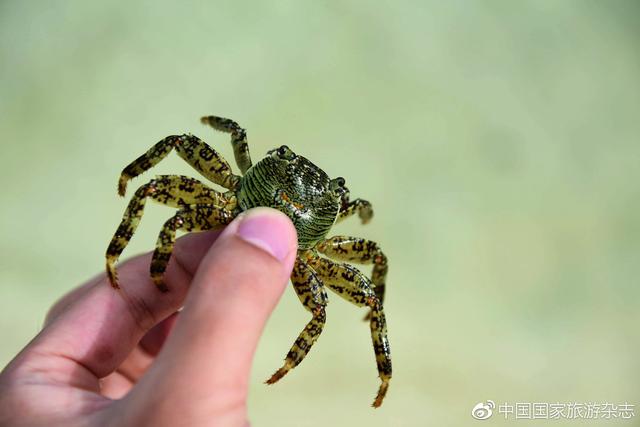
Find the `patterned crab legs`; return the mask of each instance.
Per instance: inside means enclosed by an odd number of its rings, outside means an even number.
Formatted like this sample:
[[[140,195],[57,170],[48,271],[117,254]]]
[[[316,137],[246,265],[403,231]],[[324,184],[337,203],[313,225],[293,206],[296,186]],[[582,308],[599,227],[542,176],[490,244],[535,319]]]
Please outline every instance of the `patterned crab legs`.
[[[378,258],[384,270],[376,276],[384,282],[386,272],[386,258],[376,243],[362,239],[337,236],[320,243],[315,250],[309,250],[299,254],[292,277],[294,288],[300,300],[307,310],[312,313],[312,318],[295,341],[285,359],[285,364],[266,381],[267,385],[275,383],[301,362],[321,334],[326,318],[325,308],[328,301],[324,285],[341,297],[357,306],[371,308],[369,319],[373,345],[381,384],[377,395],[372,406],[379,407],[385,397],[392,374],[392,368],[389,342],[387,336],[386,321],[381,301],[375,290],[375,284],[357,269],[347,264],[339,263],[319,256],[318,252],[328,256],[343,260],[363,262]]]
[[[106,256],[106,268],[111,285],[115,288],[119,288],[115,265],[120,255],[133,235],[143,215],[146,199],[151,199],[164,205],[181,209],[173,217],[166,222],[159,236],[156,248],[151,262],[151,275],[154,282],[163,292],[167,290],[162,281],[162,276],[168,263],[175,238],[176,230],[194,231],[210,229],[229,223],[234,217],[237,203],[236,198],[233,192],[221,193],[210,188],[198,180],[189,177],[177,175],[163,175],[157,177],[138,189],[127,206],[121,222],[107,249]]]

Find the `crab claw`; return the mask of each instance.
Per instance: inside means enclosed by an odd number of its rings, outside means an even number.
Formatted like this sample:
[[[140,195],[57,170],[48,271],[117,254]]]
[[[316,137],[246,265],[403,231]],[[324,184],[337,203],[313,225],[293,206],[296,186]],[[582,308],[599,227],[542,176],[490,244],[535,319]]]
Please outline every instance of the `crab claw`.
[[[373,216],[373,210],[371,204],[367,201],[363,201],[362,206],[359,212],[358,211],[358,215],[361,220],[362,224],[366,224],[370,222]]]

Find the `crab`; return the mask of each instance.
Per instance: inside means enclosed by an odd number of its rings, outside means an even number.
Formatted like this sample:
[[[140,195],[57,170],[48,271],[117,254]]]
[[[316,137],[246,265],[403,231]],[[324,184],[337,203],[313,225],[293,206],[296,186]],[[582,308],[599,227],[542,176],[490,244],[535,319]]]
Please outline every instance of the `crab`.
[[[387,258],[377,243],[363,238],[344,236],[326,237],[333,224],[357,214],[363,223],[369,222],[373,215],[371,204],[363,199],[350,200],[349,192],[342,177],[332,179],[321,169],[304,157],[296,154],[285,145],[267,152],[266,157],[252,165],[245,130],[232,120],[215,116],[204,116],[200,122],[230,135],[235,159],[242,175],[235,175],[226,160],[206,143],[192,134],[167,136],[123,169],[118,184],[118,194],[124,197],[128,182],[157,164],[173,150],[204,177],[228,191],[220,192],[191,177],[176,175],[161,175],[138,188],[127,206],[121,222],[106,251],[106,268],[109,281],[114,288],[119,288],[115,264],[134,233],[142,217],[146,199],[179,209],[162,227],[150,266],[151,278],[159,291],[170,291],[162,279],[173,249],[177,230],[193,232],[220,228],[231,222],[240,213],[253,207],[264,206],[280,210],[290,218],[297,230],[298,250],[291,277],[293,287],[302,304],[312,317],[293,344],[282,366],[265,383],[273,385],[303,360],[322,332],[326,317],[327,295],[325,287],[357,306],[370,308],[365,319],[369,321],[378,372],[381,383],[372,406],[378,408],[385,397],[392,374],[392,367],[383,304],[388,267]],[[346,262],[373,265],[371,279]]]

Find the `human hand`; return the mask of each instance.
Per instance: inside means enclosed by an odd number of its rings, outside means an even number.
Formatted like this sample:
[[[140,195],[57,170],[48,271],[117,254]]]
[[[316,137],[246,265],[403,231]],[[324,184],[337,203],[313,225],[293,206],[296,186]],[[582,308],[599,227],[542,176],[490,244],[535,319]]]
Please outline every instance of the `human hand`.
[[[272,209],[258,208],[249,211],[237,218],[221,232],[196,233],[179,238],[164,278],[170,292],[161,294],[154,286],[148,273],[151,254],[142,255],[124,262],[119,268],[122,288],[119,292],[109,286],[105,273],[75,289],[58,301],[48,313],[44,328],[14,359],[0,375],[0,426],[184,426],[215,425],[233,426],[248,425],[246,403],[251,362],[257,343],[267,319],[282,294],[295,261],[297,245],[295,229],[286,215]]]

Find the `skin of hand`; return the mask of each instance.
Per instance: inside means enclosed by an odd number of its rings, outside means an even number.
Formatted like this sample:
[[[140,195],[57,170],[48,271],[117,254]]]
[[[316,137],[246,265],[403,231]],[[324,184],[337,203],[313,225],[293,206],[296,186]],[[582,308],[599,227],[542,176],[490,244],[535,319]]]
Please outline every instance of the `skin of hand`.
[[[43,330],[13,359],[0,375],[0,426],[246,426],[248,385],[253,355],[264,326],[287,284],[297,252],[297,240],[294,226],[284,214],[270,208],[256,208],[243,213],[223,230],[190,234],[177,240],[173,256],[164,277],[170,292],[160,293],[149,278],[150,253],[130,259],[119,266],[120,290],[113,289],[102,274],[70,292],[56,303],[47,315]]]

